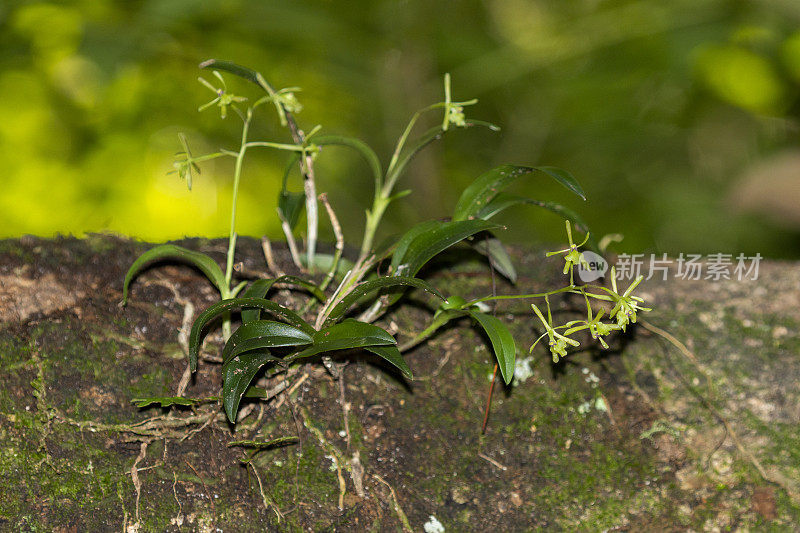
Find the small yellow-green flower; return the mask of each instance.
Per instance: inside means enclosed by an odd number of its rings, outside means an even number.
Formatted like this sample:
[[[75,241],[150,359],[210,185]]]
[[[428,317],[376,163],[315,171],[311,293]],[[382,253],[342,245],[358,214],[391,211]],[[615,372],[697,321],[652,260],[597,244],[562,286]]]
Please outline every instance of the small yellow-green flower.
[[[573,267],[582,265],[587,269],[591,268],[583,255],[578,249],[588,241],[589,237],[588,233],[583,241],[579,244],[575,244],[573,241],[570,222],[567,219],[566,225],[569,247],[558,251],[547,252],[546,256],[548,257],[559,254],[565,254],[565,264],[563,270],[564,274],[570,273],[570,282],[573,283]]]
[[[457,105],[450,105],[448,112],[448,116],[447,120],[449,123],[459,127],[464,127],[466,123],[465,115],[463,111],[463,106]]]
[[[548,319],[545,319],[541,312],[535,304],[530,305],[544,326],[546,332],[535,341],[530,350],[532,351],[538,342],[546,335],[549,340],[548,344],[553,358],[553,362],[557,363],[559,359],[567,356],[567,346],[570,345],[576,347],[580,345],[579,341],[570,338],[557,332],[551,323],[552,318],[548,304]]]
[[[620,296],[617,286],[615,268],[612,266],[611,273],[612,290],[608,292],[614,305],[608,316],[617,320],[617,325],[624,331],[626,327],[629,323],[635,323],[637,319],[637,311],[650,311],[651,309],[643,307],[639,305],[645,301],[641,298],[631,294],[636,287],[641,283],[644,277],[640,274]]]
[[[298,113],[304,108],[297,98],[292,89],[283,89],[275,94],[275,100],[283,106],[285,110],[291,113]],[[292,88],[295,90],[298,88]]]
[[[588,319],[580,321],[572,321],[566,324],[570,328],[565,331],[565,335],[569,335],[577,331],[588,329],[593,339],[598,340],[603,347],[608,350],[609,346],[603,337],[609,334],[613,331],[622,329],[619,324],[607,323],[601,322],[605,311],[601,310],[594,316],[592,316],[592,310],[587,300],[588,315]]]
[[[179,177],[186,180],[188,189],[191,190],[192,186],[193,171],[200,173],[200,169],[194,160],[185,137],[183,134],[179,134],[179,139],[182,145],[184,151],[178,153],[179,159],[173,163],[174,172],[178,173]]]
[[[224,80],[222,76],[218,71],[214,70],[212,74],[219,79],[223,87],[217,88],[201,77],[198,77],[198,81],[217,95],[214,99],[199,107],[198,111],[203,111],[211,106],[216,105],[220,108],[221,118],[225,119],[227,115],[227,108],[235,103],[247,101],[246,97],[237,96],[227,92],[227,88]]]

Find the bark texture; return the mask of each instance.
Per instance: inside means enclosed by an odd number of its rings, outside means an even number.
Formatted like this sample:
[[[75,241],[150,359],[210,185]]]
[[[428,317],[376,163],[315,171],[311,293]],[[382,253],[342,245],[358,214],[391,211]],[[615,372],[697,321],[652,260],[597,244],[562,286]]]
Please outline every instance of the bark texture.
[[[484,337],[463,320],[407,355],[416,380],[408,382],[366,355],[348,355],[341,386],[317,363],[262,381],[265,389],[288,389],[269,401],[249,403],[235,433],[214,403],[181,409],[137,408],[133,398],[175,395],[187,370],[181,326],[216,299],[212,287],[193,269],[177,265],[157,265],[136,278],[128,307],[120,308],[122,278],[128,266],[148,245],[110,236],[84,238],[0,240],[0,522],[1,531],[419,531],[434,518],[449,531],[525,531],[538,528],[650,530],[792,529],[800,522],[800,269],[793,263],[762,262],[759,281],[649,281],[638,291],[655,310],[604,353],[587,347],[554,366],[545,351],[526,352],[539,331],[526,302],[500,305],[497,317],[512,324],[518,343],[519,376],[513,387],[496,389],[487,434],[479,435],[493,362]],[[445,293],[479,297],[491,291],[491,280],[484,264],[472,257],[455,265],[441,261],[428,270],[429,279]],[[513,250],[521,275],[516,289],[500,282],[497,292],[532,291],[564,285],[558,263],[545,261],[538,250]],[[414,294],[384,322],[402,342],[429,320],[425,295]],[[220,366],[206,359],[186,386],[185,396],[202,399],[220,394]],[[249,462],[251,451],[229,445],[232,441],[297,436],[297,443],[260,452]],[[246,271],[265,271],[259,243],[242,238],[238,258]],[[187,240],[180,244],[207,252],[223,262],[225,246],[221,241]],[[220,338],[212,331],[203,352],[212,359],[219,353]],[[302,294],[280,291],[275,297],[283,303],[303,303]],[[559,314],[580,309],[580,301],[558,300]],[[286,256],[277,258],[291,272]]]

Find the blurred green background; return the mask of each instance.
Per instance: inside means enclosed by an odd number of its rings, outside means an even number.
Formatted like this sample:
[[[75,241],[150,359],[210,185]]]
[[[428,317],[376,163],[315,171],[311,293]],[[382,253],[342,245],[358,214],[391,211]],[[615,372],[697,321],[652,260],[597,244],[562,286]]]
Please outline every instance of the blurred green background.
[[[618,251],[759,253],[774,257],[800,257],[800,3],[796,0],[501,0],[432,2],[420,0],[323,1],[197,0],[3,2],[0,12],[0,237],[112,231],[150,240],[226,234],[231,190],[231,162],[223,159],[205,165],[191,192],[171,170],[180,132],[185,132],[194,153],[237,147],[240,121],[232,114],[223,122],[215,110],[196,112],[213,95],[196,81],[199,61],[212,57],[229,59],[261,71],[277,87],[300,86],[304,109],[297,119],[305,130],[322,123],[324,132],[353,135],[370,143],[385,161],[412,111],[442,98],[442,75],[451,72],[455,99],[480,98],[466,114],[502,125],[500,134],[476,129],[455,132],[422,154],[399,187],[415,189],[408,201],[390,208],[385,234],[424,218],[447,216],[465,185],[488,168],[503,163],[555,165],[571,171],[581,182],[590,200],[584,203],[544,179],[528,180],[515,192],[560,201],[581,212],[596,234],[624,233]],[[368,170],[355,155],[332,147],[318,157],[318,189],[328,191],[352,245],[357,245],[371,193]],[[244,170],[238,229],[241,234],[282,238],[274,209],[287,154],[253,150]],[[563,241],[563,225],[552,215],[520,208],[504,216],[515,224],[505,239],[518,242]],[[254,127],[254,138],[289,142],[273,114],[262,114]],[[247,94],[250,89],[228,76],[229,89]]]

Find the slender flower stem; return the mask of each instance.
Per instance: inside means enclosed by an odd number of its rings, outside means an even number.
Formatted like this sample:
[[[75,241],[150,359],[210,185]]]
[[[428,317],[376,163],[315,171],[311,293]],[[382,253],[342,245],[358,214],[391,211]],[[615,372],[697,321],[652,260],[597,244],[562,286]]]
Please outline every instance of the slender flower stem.
[[[244,157],[247,149],[247,139],[250,121],[251,117],[249,112],[244,120],[241,147],[237,155],[235,165],[232,198],[232,202],[229,237],[229,245],[227,255],[227,261],[225,279],[229,287],[232,278],[236,238],[236,217],[238,194],[239,185],[242,171]]]
[[[416,112],[410,120],[398,141],[386,172],[382,188],[375,190],[372,208],[368,211],[366,225],[359,258],[365,259],[372,247],[373,241],[383,215],[390,202],[390,198],[395,185],[401,173],[398,169],[398,165],[402,151],[417,121],[424,113],[444,106],[446,104],[439,102]]]
[[[387,180],[384,185],[384,196],[389,197],[397,177],[393,172],[403,148],[413,128],[420,116],[426,112],[443,106],[443,103],[437,103],[426,107],[416,112],[412,117],[403,133],[398,141],[387,171]]]
[[[392,199],[392,194],[397,181],[402,174],[412,156],[430,142],[438,138],[448,130],[450,105],[455,105],[450,101],[449,76],[447,74],[445,85],[446,101],[430,105],[414,113],[403,133],[399,138],[383,180],[383,186],[375,191],[372,209],[367,212],[367,220],[362,244],[360,257],[366,257],[371,249],[375,234],[385,211]],[[419,118],[425,113],[445,107],[445,116],[440,135],[431,137],[424,143],[414,148],[401,161],[401,156],[410,135]],[[474,104],[478,100],[471,100],[467,102],[458,102],[461,106]],[[475,125],[468,122],[461,126],[470,126]]]
[[[482,302],[498,300],[525,299],[547,297],[556,294],[567,292],[575,292],[578,287],[570,285],[557,290],[541,293],[518,295],[504,295],[488,296],[476,299],[466,303],[463,307],[468,307]]]
[[[243,124],[241,146],[236,158],[234,173],[230,226],[225,278],[225,294],[221,294],[223,299],[229,298],[231,291],[230,287],[233,271],[235,249],[237,237],[236,232],[236,214],[239,184],[241,176],[244,158],[247,148],[247,139],[250,121],[252,117],[252,111],[248,110],[245,116],[243,116]],[[224,316],[223,321],[223,335],[226,342],[231,334],[231,329],[230,314]]]
[[[298,145],[282,143],[278,143],[262,141],[254,141],[246,143],[246,148],[257,147],[262,147],[273,148],[275,149],[302,153],[303,152],[309,150],[302,146]]]
[[[224,156],[228,156],[232,155],[230,152],[224,151],[214,153],[206,154],[200,156],[194,156],[188,159],[187,158],[187,162],[194,163],[198,163],[203,162]]]
[[[365,259],[368,255],[372,247],[375,235],[381,219],[389,203],[388,199],[378,195],[374,200],[372,209],[368,211],[363,240],[359,256],[361,259]]]

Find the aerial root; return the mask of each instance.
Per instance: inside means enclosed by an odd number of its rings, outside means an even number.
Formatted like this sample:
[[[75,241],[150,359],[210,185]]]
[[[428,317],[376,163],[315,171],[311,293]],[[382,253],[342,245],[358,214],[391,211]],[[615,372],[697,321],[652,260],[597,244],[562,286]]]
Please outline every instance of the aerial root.
[[[374,478],[388,487],[392,500],[393,507],[402,525],[404,532],[409,533],[413,533],[413,529],[411,527],[407,517],[400,505],[395,491],[391,485],[377,474],[371,474]]]
[[[261,479],[255,466],[252,461],[247,461],[246,465],[252,468],[254,474],[257,481],[261,498],[264,506],[266,510],[272,509],[276,515],[279,524],[284,519],[284,515],[272,498],[265,493]]]

